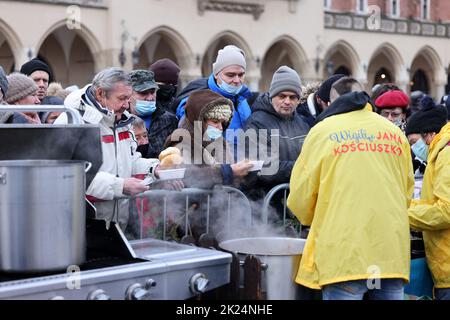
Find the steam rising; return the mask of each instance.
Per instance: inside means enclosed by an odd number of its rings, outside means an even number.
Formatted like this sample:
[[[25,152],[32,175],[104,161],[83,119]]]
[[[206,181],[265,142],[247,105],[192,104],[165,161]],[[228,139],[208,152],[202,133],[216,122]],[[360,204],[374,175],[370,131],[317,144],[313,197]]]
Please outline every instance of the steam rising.
[[[157,232],[142,232],[144,221],[139,217],[134,229],[135,237],[140,238],[154,237],[164,240],[181,240],[174,238],[173,229],[174,223],[178,228],[178,237],[189,235],[194,237],[197,241],[202,234],[208,234],[214,237],[219,242],[232,239],[254,237],[286,237],[287,235],[279,216],[274,208],[269,207],[269,224],[264,224],[261,220],[261,209],[263,205],[263,200],[257,201],[249,201],[231,188],[216,187],[213,191],[194,189],[186,190],[182,192],[166,191],[150,191],[138,197],[152,204],[153,218],[158,220]],[[166,224],[165,233],[162,228],[164,220]],[[164,219],[164,203],[166,207],[166,216]],[[131,216],[137,217],[137,213],[132,213]],[[186,211],[188,215],[186,220]]]

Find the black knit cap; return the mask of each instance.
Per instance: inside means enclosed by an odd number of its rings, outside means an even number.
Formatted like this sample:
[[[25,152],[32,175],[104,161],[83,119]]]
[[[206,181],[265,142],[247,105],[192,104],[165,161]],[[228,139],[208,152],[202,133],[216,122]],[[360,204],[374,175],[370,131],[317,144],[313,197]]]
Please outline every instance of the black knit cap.
[[[433,101],[431,97],[425,96],[420,102],[422,109],[417,111],[409,118],[407,122],[405,131],[406,135],[412,134],[416,134],[434,132],[438,133],[441,129],[447,122],[447,110],[444,106],[436,105]]]
[[[318,97],[322,100],[327,103],[330,102],[330,93],[332,85],[337,81],[346,76],[343,74],[335,74],[330,77],[322,83],[317,92]]]
[[[174,62],[168,58],[164,58],[156,61],[149,68],[149,70],[154,72],[155,77],[155,81],[167,84],[177,85],[178,84],[180,69],[178,65]]]
[[[49,74],[49,83],[53,82],[53,75],[48,64],[47,64],[43,61],[37,58],[35,58],[22,65],[22,66],[20,70],[20,73],[30,76],[33,72],[38,71],[43,71]]]

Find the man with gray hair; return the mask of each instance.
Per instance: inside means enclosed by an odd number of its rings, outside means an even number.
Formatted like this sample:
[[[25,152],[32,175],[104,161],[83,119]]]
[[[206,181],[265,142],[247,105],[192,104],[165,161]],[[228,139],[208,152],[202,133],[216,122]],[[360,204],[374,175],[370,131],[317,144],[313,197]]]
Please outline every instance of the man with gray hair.
[[[123,231],[126,227],[128,222],[128,200],[117,200],[117,198],[127,195],[135,195],[146,191],[150,189],[134,176],[146,174],[157,180],[159,160],[155,159],[142,159],[140,153],[136,152],[137,144],[133,137],[132,130],[132,124],[134,117],[128,111],[132,94],[131,79],[123,70],[116,68],[109,68],[98,73],[94,78],[92,84],[70,94],[64,102],[72,104],[67,106],[72,107],[78,110],[81,118],[84,123],[99,125],[100,129],[103,155],[103,164],[86,192],[87,197],[95,206],[97,210],[97,219],[103,219],[108,222],[113,221],[118,222]],[[63,113],[54,124],[67,123],[67,116]]]

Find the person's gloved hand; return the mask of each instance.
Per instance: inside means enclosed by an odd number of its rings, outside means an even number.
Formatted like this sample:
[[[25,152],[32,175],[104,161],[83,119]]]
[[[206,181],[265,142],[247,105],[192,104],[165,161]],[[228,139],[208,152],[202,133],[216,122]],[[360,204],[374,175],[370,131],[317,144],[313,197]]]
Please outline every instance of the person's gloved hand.
[[[169,147],[161,152],[159,156],[160,164],[160,169],[167,169],[174,168],[183,163],[183,158],[179,149],[174,147]]]

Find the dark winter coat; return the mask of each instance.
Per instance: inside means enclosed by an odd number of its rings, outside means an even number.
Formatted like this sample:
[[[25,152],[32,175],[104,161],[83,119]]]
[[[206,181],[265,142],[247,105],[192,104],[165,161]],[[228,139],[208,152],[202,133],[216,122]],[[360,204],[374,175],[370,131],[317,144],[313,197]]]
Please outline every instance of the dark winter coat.
[[[178,126],[178,120],[175,115],[167,111],[158,108],[149,118],[142,118],[146,124],[148,135],[148,139],[149,143],[148,152],[145,158],[158,158],[159,155],[164,148],[164,144],[168,136],[172,134],[174,130],[176,130]]]
[[[275,175],[268,176],[262,175],[258,176],[258,184],[265,189],[270,189],[276,185],[289,182],[290,177],[293,166],[299,155],[305,138],[309,131],[310,127],[298,113],[294,112],[292,118],[284,118],[277,113],[273,107],[267,92],[258,97],[253,106],[253,112],[247,121],[246,125],[246,129],[268,129],[268,146],[270,149],[270,137],[276,133],[271,132],[274,128],[279,130],[279,154],[279,170]]]

